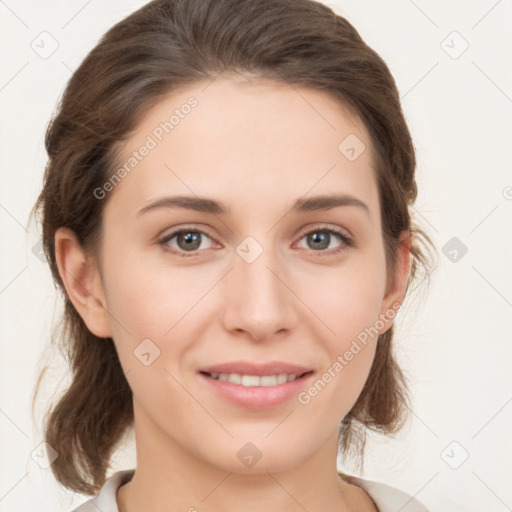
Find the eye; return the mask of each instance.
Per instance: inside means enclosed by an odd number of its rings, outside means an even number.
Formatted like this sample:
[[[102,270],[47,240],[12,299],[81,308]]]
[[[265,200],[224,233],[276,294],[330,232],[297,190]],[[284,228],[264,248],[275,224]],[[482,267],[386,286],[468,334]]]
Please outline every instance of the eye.
[[[164,250],[182,257],[198,256],[197,251],[205,248],[202,243],[202,238],[205,237],[211,240],[208,234],[207,234],[202,231],[194,229],[188,229],[184,228],[173,232],[158,241],[158,244],[161,245]],[[177,248],[169,245],[169,244],[175,237],[176,239]]]
[[[191,257],[200,256],[199,251],[210,248],[211,246],[204,247],[203,241],[204,237],[211,241],[213,240],[208,234],[200,230],[189,228],[182,228],[167,235],[156,242],[166,251],[181,257]],[[306,239],[306,243],[312,246],[305,248],[322,255],[330,255],[337,254],[355,245],[353,239],[344,232],[335,228],[322,226],[303,234],[299,240]],[[342,242],[337,248],[326,251],[329,247],[333,239],[333,236]],[[169,243],[175,240],[175,244]]]
[[[354,245],[353,239],[344,232],[335,228],[319,227],[302,235],[301,240],[305,238],[310,247],[306,247],[306,249],[313,248],[313,252],[320,252],[320,255],[326,255],[322,253],[326,252],[329,254],[336,254]],[[324,251],[330,246],[333,239],[333,235],[342,242],[337,248],[329,251]]]

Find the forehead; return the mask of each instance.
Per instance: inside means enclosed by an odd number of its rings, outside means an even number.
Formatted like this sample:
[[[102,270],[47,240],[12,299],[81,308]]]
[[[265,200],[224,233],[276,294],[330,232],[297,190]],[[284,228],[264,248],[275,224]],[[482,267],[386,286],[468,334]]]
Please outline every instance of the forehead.
[[[189,194],[223,197],[224,202],[237,201],[262,206],[273,200],[295,199],[309,193],[352,193],[365,197],[366,202],[372,202],[376,197],[372,155],[369,136],[364,124],[341,103],[326,93],[312,89],[264,79],[250,79],[234,74],[188,85],[164,96],[149,110],[121,149],[117,169],[124,168],[123,177],[113,192],[111,203],[142,207],[146,201],[164,193]]]

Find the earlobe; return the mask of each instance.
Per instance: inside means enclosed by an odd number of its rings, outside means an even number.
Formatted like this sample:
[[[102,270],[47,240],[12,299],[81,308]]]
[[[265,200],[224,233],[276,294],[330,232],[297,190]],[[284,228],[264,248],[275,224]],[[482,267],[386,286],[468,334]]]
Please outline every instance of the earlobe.
[[[60,276],[69,298],[91,332],[99,337],[106,338],[112,336],[100,274],[94,261],[86,255],[74,232],[67,228],[59,228],[54,235],[56,260]]]

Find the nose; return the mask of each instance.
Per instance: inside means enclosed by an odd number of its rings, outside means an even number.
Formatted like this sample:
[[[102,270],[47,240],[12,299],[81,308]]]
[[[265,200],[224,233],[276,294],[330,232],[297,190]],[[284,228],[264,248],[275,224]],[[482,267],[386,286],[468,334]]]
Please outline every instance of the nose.
[[[243,335],[255,341],[262,341],[273,338],[278,334],[283,335],[294,328],[298,317],[296,309],[297,301],[293,291],[293,285],[290,281],[290,273],[286,271],[285,264],[270,248],[262,247],[262,253],[253,261],[247,257],[250,251],[261,250],[253,243],[249,252],[234,253],[232,270],[227,274],[223,280],[224,305],[223,310],[223,321],[225,329],[239,336]]]

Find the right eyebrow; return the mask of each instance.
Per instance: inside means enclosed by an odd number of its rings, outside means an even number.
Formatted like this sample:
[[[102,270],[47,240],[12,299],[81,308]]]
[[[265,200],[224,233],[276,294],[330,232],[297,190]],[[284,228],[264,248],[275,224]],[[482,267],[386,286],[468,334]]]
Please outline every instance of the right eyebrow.
[[[188,209],[200,212],[211,213],[217,215],[228,214],[230,213],[230,209],[221,203],[215,200],[203,197],[193,196],[168,196],[160,199],[147,205],[137,212],[136,217],[151,210],[166,208],[179,208]]]

